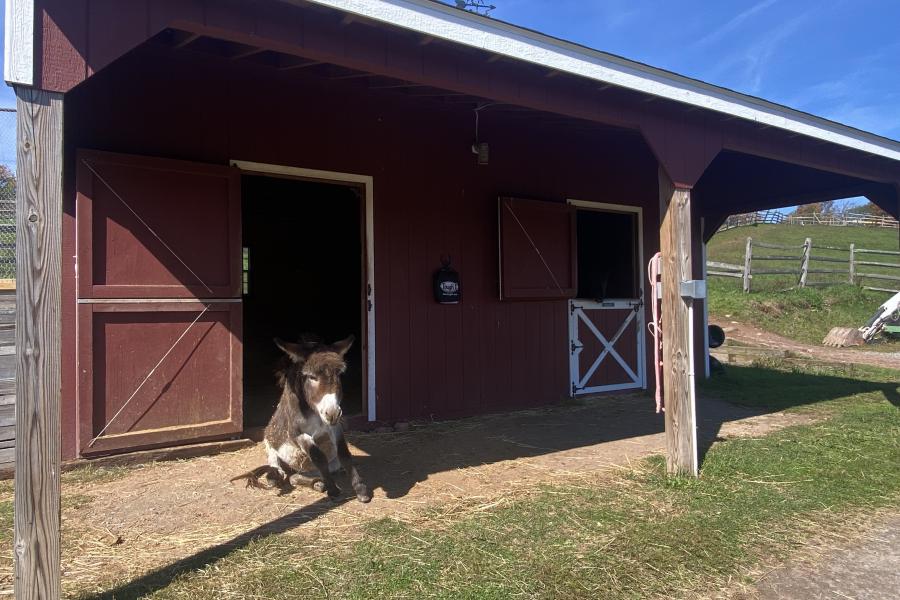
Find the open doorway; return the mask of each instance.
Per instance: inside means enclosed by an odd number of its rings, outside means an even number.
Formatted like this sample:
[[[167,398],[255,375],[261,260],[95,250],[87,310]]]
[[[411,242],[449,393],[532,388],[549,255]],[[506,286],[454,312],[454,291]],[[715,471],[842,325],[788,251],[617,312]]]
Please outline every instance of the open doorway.
[[[352,185],[257,175],[243,175],[242,180],[242,229],[244,252],[244,404],[245,428],[266,425],[278,401],[279,393],[275,383],[274,369],[282,355],[272,341],[276,336],[293,342],[306,333],[315,334],[329,343],[353,334],[357,340],[347,356],[348,369],[343,379],[344,388],[343,409],[348,418],[362,414],[366,406],[365,361],[366,308],[365,287],[365,206],[362,190]]]

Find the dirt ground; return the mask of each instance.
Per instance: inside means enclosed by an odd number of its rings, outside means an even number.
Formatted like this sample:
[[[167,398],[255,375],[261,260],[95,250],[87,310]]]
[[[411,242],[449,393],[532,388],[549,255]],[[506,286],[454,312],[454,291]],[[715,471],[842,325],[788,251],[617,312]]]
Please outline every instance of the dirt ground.
[[[776,334],[757,328],[752,325],[735,321],[729,318],[710,316],[710,322],[717,324],[725,331],[727,340],[733,340],[742,344],[782,350],[789,350],[816,360],[834,363],[863,364],[886,368],[900,368],[900,353],[877,352],[864,350],[856,348],[836,348],[806,344],[785,338]]]
[[[110,481],[63,485],[63,571],[65,588],[86,589],[111,579],[134,579],[153,570],[196,558],[203,553],[242,546],[258,535],[277,532],[306,533],[319,540],[353,539],[362,523],[387,516],[412,522],[426,510],[438,510],[450,516],[456,511],[480,510],[503,504],[540,483],[575,478],[599,478],[638,459],[664,450],[663,417],[654,413],[652,398],[644,394],[591,399],[568,405],[446,423],[433,423],[390,434],[355,434],[348,436],[362,472],[374,490],[374,500],[367,506],[350,499],[346,478],[339,480],[349,501],[334,504],[312,490],[299,489],[287,494],[247,489],[241,484],[230,484],[229,479],[264,462],[261,445],[221,455],[142,466]],[[780,413],[763,414],[711,399],[700,399],[698,406],[703,442],[737,436],[758,436],[782,427],[809,421],[810,416]],[[11,586],[11,565],[4,563],[0,588]]]

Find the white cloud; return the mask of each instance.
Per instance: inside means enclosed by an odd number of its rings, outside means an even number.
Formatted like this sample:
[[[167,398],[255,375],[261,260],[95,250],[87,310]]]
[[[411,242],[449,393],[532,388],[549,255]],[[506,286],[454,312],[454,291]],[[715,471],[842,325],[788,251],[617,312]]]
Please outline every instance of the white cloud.
[[[724,36],[738,28],[748,19],[758,13],[774,5],[779,0],[763,0],[753,6],[737,15],[724,24],[724,25],[701,38],[696,42],[695,46],[700,47],[721,40]]]

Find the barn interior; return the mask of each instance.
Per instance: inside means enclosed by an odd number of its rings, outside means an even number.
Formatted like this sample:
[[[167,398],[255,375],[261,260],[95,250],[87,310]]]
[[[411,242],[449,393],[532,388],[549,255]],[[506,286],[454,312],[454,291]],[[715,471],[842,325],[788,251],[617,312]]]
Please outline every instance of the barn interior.
[[[639,228],[637,213],[579,208],[576,213],[578,269],[578,298],[600,301],[606,299],[635,299],[640,297],[640,272],[638,237]]]
[[[279,399],[274,373],[283,353],[272,343],[275,337],[294,342],[305,334],[314,334],[329,343],[354,335],[356,341],[347,356],[348,370],[343,379],[344,393],[342,406],[348,418],[361,413],[363,406],[363,360],[362,345],[365,315],[363,305],[363,216],[359,190],[349,186],[278,177],[242,176],[242,218],[244,257],[244,427],[265,426]]]

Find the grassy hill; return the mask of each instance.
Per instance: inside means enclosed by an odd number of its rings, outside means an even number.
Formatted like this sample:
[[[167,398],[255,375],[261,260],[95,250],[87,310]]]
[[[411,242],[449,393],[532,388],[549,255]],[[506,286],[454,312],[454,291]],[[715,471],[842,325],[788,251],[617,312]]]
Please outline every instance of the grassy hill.
[[[736,320],[752,323],[790,338],[818,345],[833,326],[862,326],[890,295],[882,292],[866,291],[849,283],[849,275],[810,274],[809,282],[835,282],[833,286],[798,289],[796,276],[758,276],[753,279],[751,294],[743,294],[739,278],[709,277],[710,314],[722,320],[727,314]],[[848,258],[849,252],[821,249],[822,245],[849,249],[851,242],[858,248],[889,250],[899,250],[900,238],[896,229],[815,226],[760,225],[738,228],[717,234],[708,245],[708,260],[743,265],[747,236],[755,241],[799,247],[788,251],[756,249],[754,255],[783,255],[800,256],[800,247],[807,237],[812,239],[812,268],[848,269],[847,265],[834,262],[816,262],[816,257]],[[788,261],[758,261],[754,266],[769,268],[798,268],[799,259]],[[884,342],[866,348],[900,351],[900,342]],[[897,256],[867,256],[866,260],[878,262],[897,262]],[[866,266],[872,272],[900,275],[900,271]],[[893,287],[872,281],[870,285]]]

